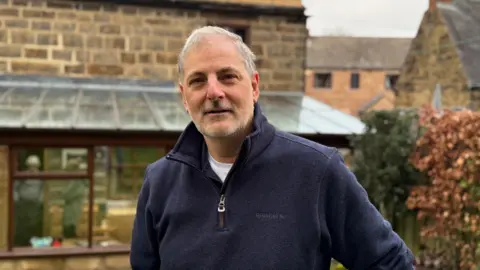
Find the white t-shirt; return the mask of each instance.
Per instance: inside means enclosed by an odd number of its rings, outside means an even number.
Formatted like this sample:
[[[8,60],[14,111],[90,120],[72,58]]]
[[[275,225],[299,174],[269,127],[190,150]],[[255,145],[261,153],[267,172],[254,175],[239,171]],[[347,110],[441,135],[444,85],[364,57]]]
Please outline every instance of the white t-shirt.
[[[232,163],[223,163],[216,161],[209,153],[209,161],[210,165],[213,170],[218,176],[220,178],[223,183],[233,165]]]

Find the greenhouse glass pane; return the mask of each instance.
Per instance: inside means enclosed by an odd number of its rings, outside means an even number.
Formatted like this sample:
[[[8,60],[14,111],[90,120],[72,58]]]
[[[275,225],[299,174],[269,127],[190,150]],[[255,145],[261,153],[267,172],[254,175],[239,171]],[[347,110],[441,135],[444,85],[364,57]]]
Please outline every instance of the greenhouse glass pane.
[[[152,108],[157,117],[160,121],[162,130],[175,131],[182,131],[188,124],[191,120],[189,115],[185,110],[182,103],[181,104],[181,99],[178,93],[157,93],[149,92],[147,95],[151,103],[153,108]]]
[[[32,108],[32,107],[39,99],[43,89],[35,88],[16,88],[0,102],[0,126],[9,127],[13,127],[20,126],[22,120],[28,113]]]
[[[32,113],[26,124],[28,127],[51,128],[64,128],[71,127],[74,114],[75,106],[79,94],[79,90],[67,89],[51,89],[46,94],[42,101],[35,109]]]
[[[146,102],[142,92],[116,92],[116,100],[119,113],[120,124],[120,128],[125,129],[132,129],[151,130],[158,129],[158,128],[155,122],[154,116],[147,103]]]
[[[78,118],[75,127],[82,128],[91,129],[95,128],[96,129],[112,129],[117,127],[117,124],[115,120],[113,109],[113,105],[80,105]]]
[[[81,106],[82,105],[109,105],[113,104],[112,96],[111,91],[103,91],[85,90],[80,101]]]

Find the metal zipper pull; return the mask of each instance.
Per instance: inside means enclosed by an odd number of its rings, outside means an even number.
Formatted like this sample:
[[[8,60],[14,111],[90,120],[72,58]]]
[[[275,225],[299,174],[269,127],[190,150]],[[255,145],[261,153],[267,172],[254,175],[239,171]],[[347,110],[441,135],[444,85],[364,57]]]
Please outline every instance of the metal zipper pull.
[[[220,228],[224,228],[225,226],[225,210],[226,212],[225,203],[225,197],[223,193],[220,198],[220,199],[217,210],[218,210],[219,216],[219,226]]]

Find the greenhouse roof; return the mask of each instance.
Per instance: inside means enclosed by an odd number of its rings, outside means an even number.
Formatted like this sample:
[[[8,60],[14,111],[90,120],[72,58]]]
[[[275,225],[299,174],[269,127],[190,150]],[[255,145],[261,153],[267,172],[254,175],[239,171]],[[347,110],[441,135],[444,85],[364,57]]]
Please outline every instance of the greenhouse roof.
[[[2,74],[0,78],[0,128],[61,129],[119,130],[176,131],[181,132],[191,120],[185,111],[173,82],[165,82],[127,79],[83,78],[54,77],[48,76]],[[365,126],[359,119],[334,109],[327,105],[300,93],[262,91],[259,102],[263,111],[271,123],[280,130],[298,134],[318,134],[341,135],[358,134],[363,132]]]

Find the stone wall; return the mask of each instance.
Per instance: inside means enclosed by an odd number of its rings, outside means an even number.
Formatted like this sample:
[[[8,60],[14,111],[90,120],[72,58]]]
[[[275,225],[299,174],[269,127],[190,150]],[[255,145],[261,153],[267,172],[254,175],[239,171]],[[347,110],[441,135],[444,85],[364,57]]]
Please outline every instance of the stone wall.
[[[111,255],[109,256],[85,257],[59,258],[32,259],[18,260],[0,261],[0,270],[130,270],[129,255]]]
[[[8,185],[9,180],[8,169],[8,147],[0,145],[0,251],[7,249],[8,227]]]
[[[358,111],[366,104],[379,94],[383,93],[394,98],[390,90],[385,90],[385,76],[389,74],[397,74],[397,71],[375,70],[308,70],[305,76],[306,94],[337,109],[349,114],[358,115]],[[315,73],[330,73],[332,74],[332,87],[329,89],[319,88],[315,88],[314,81],[314,77]],[[350,89],[350,77],[352,72],[358,72],[360,75],[360,87],[357,89]],[[382,105],[377,109],[392,109],[394,104],[388,105],[388,102],[383,102]]]
[[[263,5],[267,6],[269,5],[273,5],[281,7],[302,7],[302,1],[300,0],[209,0],[210,2],[231,3],[248,4]],[[196,0],[199,1],[206,1],[204,0]]]
[[[469,106],[470,95],[467,89],[467,80],[453,42],[450,38],[447,27],[443,22],[442,18],[437,9],[426,12],[420,25],[417,35],[413,40],[410,50],[405,60],[397,86],[399,94],[396,100],[396,106],[401,107],[419,107],[426,104],[431,104],[434,90],[437,83],[440,83],[442,87],[442,102],[445,107],[460,106]]]
[[[262,88],[269,90],[284,90],[303,91],[305,52],[305,43],[308,33],[305,22],[296,22],[290,18],[278,16],[253,16],[249,19],[224,16],[210,12],[131,6],[118,6],[111,4],[86,3],[62,1],[30,0],[0,0],[0,72],[27,73],[72,76],[110,76],[167,80],[176,80],[176,67],[177,55],[189,33],[197,27],[211,24],[248,27],[247,33],[251,47],[258,55],[258,67],[261,74]]]

